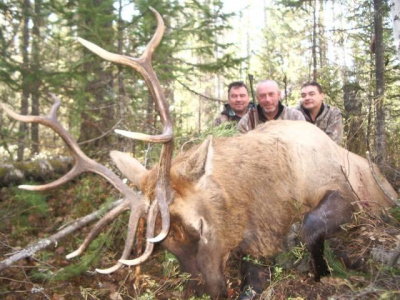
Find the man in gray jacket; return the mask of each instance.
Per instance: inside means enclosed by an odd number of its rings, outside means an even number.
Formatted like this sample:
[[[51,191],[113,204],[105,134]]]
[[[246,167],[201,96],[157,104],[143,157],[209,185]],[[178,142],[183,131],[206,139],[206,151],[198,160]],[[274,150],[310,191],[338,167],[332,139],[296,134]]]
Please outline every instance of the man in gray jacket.
[[[322,130],[334,141],[339,145],[341,143],[343,135],[342,115],[340,110],[336,107],[331,106],[323,102],[324,94],[320,85],[316,82],[308,82],[303,85],[301,91],[301,98],[300,105],[297,109],[302,112],[307,122],[314,124]]]
[[[305,120],[304,116],[298,110],[284,106],[280,101],[281,97],[281,92],[276,82],[272,80],[265,80],[257,83],[256,95],[259,103],[256,108],[251,109],[239,122],[237,128],[241,133],[245,133],[253,129],[258,125],[272,120]]]

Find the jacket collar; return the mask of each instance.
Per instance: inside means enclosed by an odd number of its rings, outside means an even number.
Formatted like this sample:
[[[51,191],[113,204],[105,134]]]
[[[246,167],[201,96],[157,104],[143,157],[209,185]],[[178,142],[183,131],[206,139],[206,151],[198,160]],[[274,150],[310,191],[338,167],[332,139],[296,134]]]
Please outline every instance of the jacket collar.
[[[224,108],[221,114],[226,115],[230,117],[235,117],[236,115],[236,114],[230,106],[228,102],[227,104],[224,105]],[[250,102],[248,106],[248,112],[253,106],[254,108],[254,103]]]
[[[268,120],[264,114],[262,109],[259,103],[257,106],[258,116],[259,114],[259,120],[262,122],[267,122]],[[284,105],[279,100],[278,107],[278,112],[274,118],[274,120],[277,120],[280,116],[282,113],[284,109]]]
[[[302,109],[303,114],[308,122],[315,123],[320,117],[323,118],[328,112],[330,108],[331,107],[327,104],[323,102],[322,103],[320,110],[317,115],[314,122],[312,119],[309,110],[305,109],[301,104],[300,106],[301,111]]]

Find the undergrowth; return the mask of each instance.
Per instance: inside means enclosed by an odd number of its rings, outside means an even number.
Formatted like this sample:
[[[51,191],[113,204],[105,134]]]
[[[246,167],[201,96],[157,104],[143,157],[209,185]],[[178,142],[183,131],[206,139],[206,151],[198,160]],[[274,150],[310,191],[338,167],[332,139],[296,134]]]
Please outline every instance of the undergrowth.
[[[118,299],[182,299],[190,276],[181,272],[177,258],[167,251],[157,250],[150,260],[138,269],[126,267],[110,276],[93,273],[94,268],[108,267],[117,262],[123,248],[129,214],[125,213],[109,226],[92,243],[83,255],[70,261],[66,262],[64,257],[66,253],[55,254],[53,248],[36,254],[34,263],[25,270],[25,262],[21,262],[20,266],[7,271],[0,280],[3,295],[19,293],[25,289],[26,299],[42,299],[32,297],[31,287],[42,287],[49,292],[56,286],[61,286],[56,292],[63,295],[79,294],[78,299],[107,299],[112,294]],[[322,299],[328,299],[327,295],[339,295],[338,299],[362,298],[353,295],[363,294],[370,296],[373,290],[376,299],[399,299],[400,272],[398,266],[388,267],[368,259],[368,254],[372,245],[383,245],[389,250],[391,246],[386,244],[395,240],[387,233],[399,231],[400,209],[396,207],[390,210],[390,218],[384,222],[378,218],[372,220],[360,214],[354,224],[346,228],[341,241],[358,256],[364,255],[367,259],[364,270],[354,271],[347,268],[335,253],[335,245],[330,241],[325,243],[325,256],[332,273],[332,277],[327,277],[327,283],[315,285],[309,273],[286,269],[278,262],[246,256],[242,259],[268,267],[272,272],[271,281],[265,293],[269,298],[264,299],[298,299],[299,295],[304,295],[303,299],[317,299],[312,297],[312,291],[320,293]],[[37,217],[42,228],[49,228],[44,232],[33,234],[41,236],[56,232],[55,223],[65,224],[71,221],[70,211],[74,211],[74,218],[95,210],[118,196],[107,192],[107,183],[95,176],[89,176],[85,180],[45,194],[14,189],[3,190],[2,195],[8,197],[0,202],[2,233],[11,232],[6,241],[12,245],[18,241],[23,248],[33,238],[31,233],[27,234],[33,215]],[[304,245],[300,244],[289,251],[280,255],[283,260],[291,259],[295,265],[308,258],[309,254]],[[65,247],[66,252],[78,247],[89,230],[84,228],[81,232],[65,241],[61,241],[56,250]],[[228,278],[229,288],[237,291],[241,280],[232,276]],[[206,300],[211,298],[205,295],[201,297],[189,296],[190,300]],[[293,292],[296,288],[303,288],[297,295]],[[237,269],[231,269],[229,273],[238,274]],[[9,282],[24,282],[20,286]],[[60,194],[64,196],[60,203],[59,198]],[[62,285],[66,282],[71,282],[68,286]],[[60,217],[62,221],[54,221]]]
[[[16,237],[27,234],[36,234],[36,232],[41,226],[41,220],[47,216],[48,212],[48,208],[46,195],[41,193],[23,190],[14,187],[9,189],[5,194],[13,200],[10,202],[0,201],[0,221],[0,228],[2,232],[7,232],[7,224],[12,224],[11,234]]]

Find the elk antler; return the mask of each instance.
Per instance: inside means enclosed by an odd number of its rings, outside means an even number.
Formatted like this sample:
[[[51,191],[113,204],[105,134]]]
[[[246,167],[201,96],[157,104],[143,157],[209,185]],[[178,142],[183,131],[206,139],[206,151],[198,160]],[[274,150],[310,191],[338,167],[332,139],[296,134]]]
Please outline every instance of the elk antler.
[[[70,149],[75,161],[73,168],[61,178],[51,183],[39,186],[21,185],[22,189],[41,191],[57,187],[69,181],[84,172],[93,172],[102,176],[124,195],[123,201],[117,206],[112,209],[96,223],[82,244],[78,249],[66,257],[71,258],[81,254],[101,231],[106,226],[126,210],[130,209],[129,226],[124,249],[121,258],[117,264],[110,268],[103,270],[95,269],[101,273],[110,273],[120,268],[122,264],[135,265],[140,263],[147,259],[153,250],[154,243],[164,239],[169,230],[170,220],[168,206],[171,201],[171,193],[169,179],[169,173],[171,162],[173,142],[172,124],[166,100],[151,64],[152,54],[160,42],[164,31],[164,23],[158,12],[151,8],[156,17],[158,26],[155,34],[147,46],[142,56],[138,59],[110,53],[91,43],[82,39],[78,38],[81,43],[89,49],[107,60],[130,66],[142,75],[158,108],[164,128],[162,134],[153,136],[137,133],[132,133],[124,131],[116,131],[119,133],[129,137],[155,143],[164,143],[159,164],[159,171],[155,194],[156,198],[149,208],[149,202],[143,197],[126,186],[118,176],[110,170],[86,156],[69,133],[62,127],[57,118],[57,111],[60,105],[60,100],[51,93],[54,103],[48,116],[25,116],[17,114],[0,102],[0,106],[10,117],[23,122],[38,123],[51,128],[61,137]],[[147,236],[146,248],[143,254],[134,260],[127,260],[132,249],[139,218],[148,212],[146,238]],[[162,218],[162,229],[158,236],[154,238],[155,223],[159,210]]]
[[[66,256],[68,259],[79,255],[85,251],[94,238],[96,238],[103,228],[109,224],[123,212],[131,208],[130,225],[132,219],[139,220],[140,216],[148,211],[148,203],[143,197],[126,186],[117,175],[107,168],[91,159],[84,154],[70,134],[62,127],[57,118],[57,112],[60,105],[60,101],[55,95],[51,94],[54,102],[50,112],[47,116],[29,116],[19,115],[0,102],[0,105],[7,114],[16,120],[29,123],[38,123],[46,126],[52,129],[62,138],[69,148],[73,157],[75,162],[73,168],[66,174],[57,180],[51,183],[37,186],[27,185],[22,185],[18,188],[35,191],[42,191],[52,189],[58,187],[85,172],[91,172],[99,174],[112,184],[124,196],[124,200],[117,206],[104,215],[92,229],[78,250]],[[121,260],[128,258],[133,246],[133,238],[136,233],[136,226],[130,226],[128,231],[124,249]],[[97,270],[102,273],[115,271],[123,265],[119,262],[114,266],[106,270]]]
[[[164,23],[159,13],[150,6],[150,9],[157,18],[157,30],[140,58],[135,58],[123,55],[111,53],[101,48],[96,45],[81,38],[77,40],[90,50],[106,60],[128,66],[134,69],[143,77],[158,108],[163,126],[163,134],[151,136],[140,133],[116,130],[116,132],[130,138],[156,143],[164,143],[161,153],[159,165],[159,171],[155,194],[159,205],[162,222],[162,229],[158,236],[153,238],[151,236],[147,236],[148,241],[153,242],[161,241],[168,234],[170,223],[170,218],[168,206],[171,201],[170,190],[169,175],[173,146],[173,141],[172,124],[167,103],[159,82],[157,77],[152,67],[151,61],[153,53],[160,42],[164,32]],[[154,213],[158,212],[156,209]]]

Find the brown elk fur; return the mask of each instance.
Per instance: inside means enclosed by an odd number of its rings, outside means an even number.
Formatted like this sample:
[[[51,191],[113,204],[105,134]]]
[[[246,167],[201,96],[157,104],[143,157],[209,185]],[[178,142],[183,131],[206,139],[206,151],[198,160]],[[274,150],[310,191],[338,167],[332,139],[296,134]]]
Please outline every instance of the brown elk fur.
[[[309,213],[310,223],[315,216],[322,221],[326,210],[330,210],[331,216],[341,209],[343,201],[355,209],[362,207],[375,211],[393,205],[382,192],[371,175],[368,162],[364,159],[336,145],[326,134],[316,127],[305,122],[285,121],[271,121],[242,136],[214,139],[209,138],[200,145],[176,157],[172,164],[170,178],[175,200],[170,204],[171,222],[171,230],[163,244],[177,256],[183,270],[204,278],[204,284],[197,286],[193,283],[194,288],[208,293],[215,297],[226,294],[226,286],[223,272],[229,255],[233,250],[256,256],[272,256],[282,251],[284,238],[291,224],[302,219],[305,214]],[[147,197],[152,200],[157,172],[156,168],[146,173],[143,178],[129,178],[134,182],[140,182],[140,188]],[[311,213],[324,197],[329,200],[329,191],[336,191],[337,206],[334,199],[319,207],[314,217]],[[347,220],[333,221],[332,230]],[[398,196],[386,181],[386,187],[392,195]],[[329,230],[322,236],[322,240],[329,237]],[[312,225],[305,234],[312,234]]]

